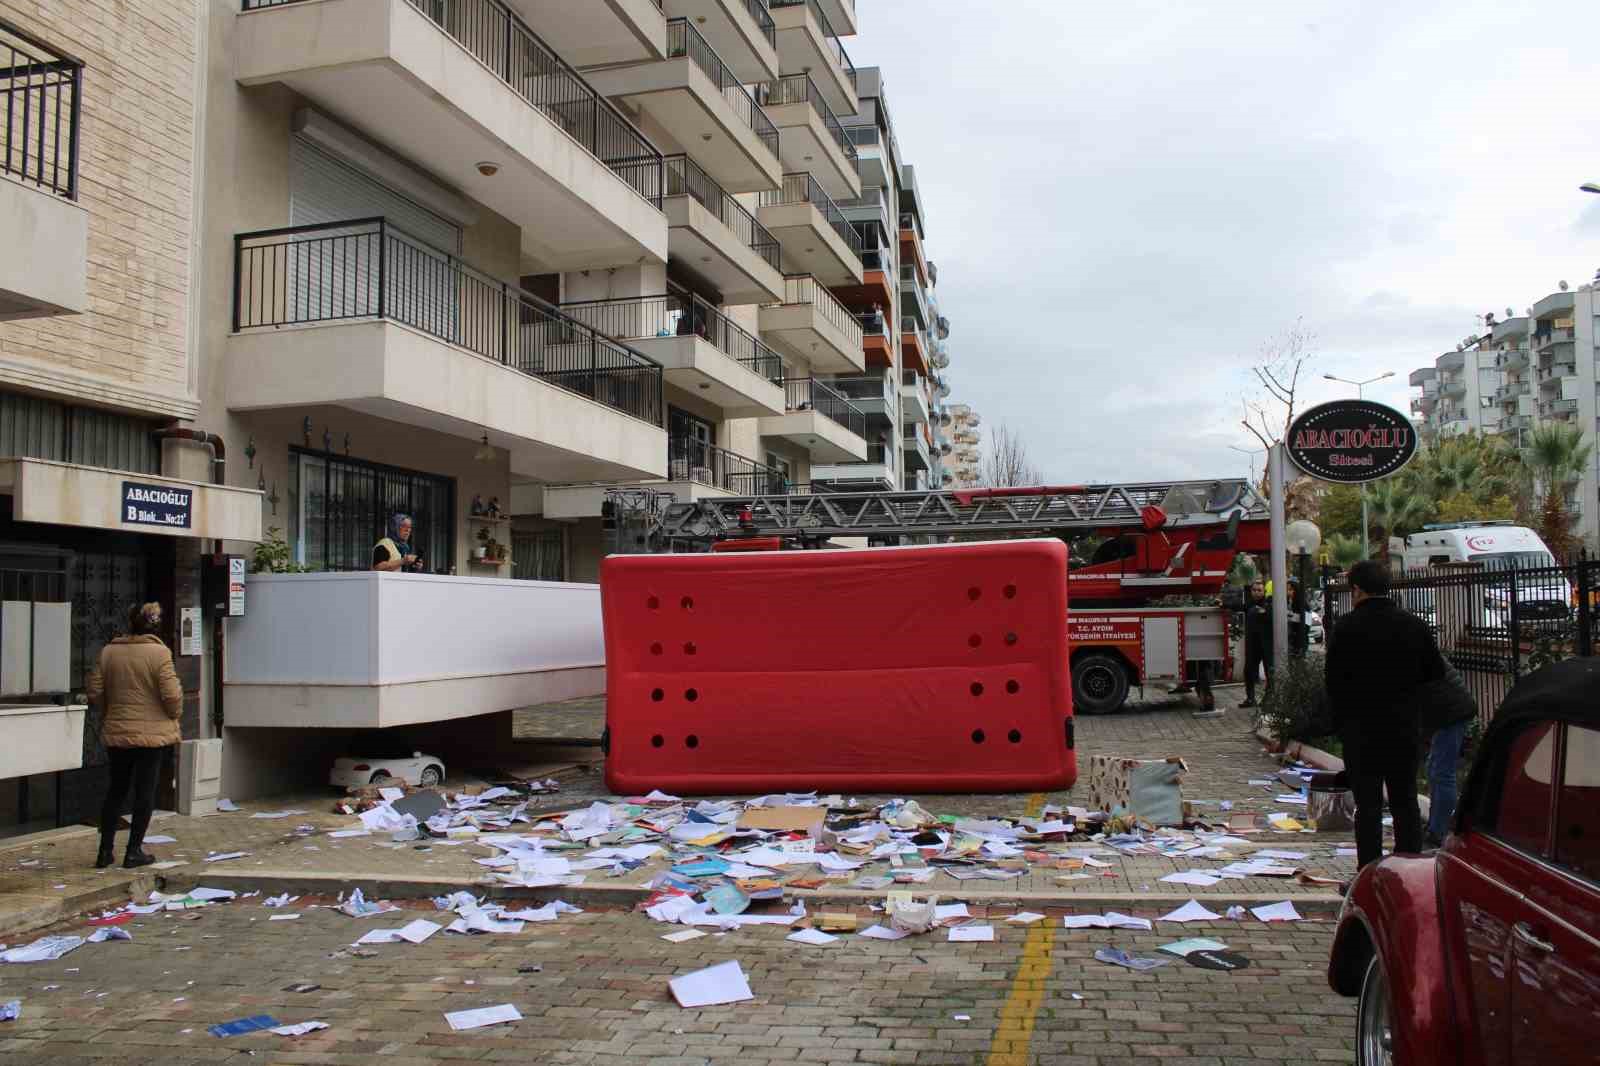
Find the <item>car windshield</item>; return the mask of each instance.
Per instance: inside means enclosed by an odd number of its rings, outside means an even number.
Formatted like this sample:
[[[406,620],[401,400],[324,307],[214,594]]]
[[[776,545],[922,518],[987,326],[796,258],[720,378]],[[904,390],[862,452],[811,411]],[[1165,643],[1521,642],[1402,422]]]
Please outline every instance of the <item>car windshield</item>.
[[[1500,569],[1542,567],[1556,565],[1553,557],[1548,551],[1524,551],[1474,554],[1469,556],[1469,561],[1483,563],[1486,569]]]

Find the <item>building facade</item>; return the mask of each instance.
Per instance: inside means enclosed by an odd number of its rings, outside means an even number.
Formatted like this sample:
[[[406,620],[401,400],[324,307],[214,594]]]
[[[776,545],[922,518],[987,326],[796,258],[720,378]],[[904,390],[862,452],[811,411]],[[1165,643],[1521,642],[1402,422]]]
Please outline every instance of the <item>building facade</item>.
[[[951,470],[953,474],[953,488],[967,488],[979,486],[982,480],[981,457],[981,443],[982,435],[980,414],[967,403],[953,403],[946,407],[951,418],[950,431],[953,445]]]

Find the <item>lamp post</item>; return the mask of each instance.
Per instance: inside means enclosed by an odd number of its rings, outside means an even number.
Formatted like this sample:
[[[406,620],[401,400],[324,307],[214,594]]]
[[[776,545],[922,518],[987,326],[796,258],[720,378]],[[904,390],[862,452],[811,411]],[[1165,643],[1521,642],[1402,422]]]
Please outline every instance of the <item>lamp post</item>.
[[[1369,547],[1368,540],[1370,527],[1366,483],[1362,482],[1360,486],[1360,494],[1362,509],[1361,557],[1364,561],[1369,558]],[[1347,379],[1331,374],[1324,374],[1324,379],[1355,386],[1358,390],[1358,399],[1364,399],[1364,386],[1395,376],[1392,370],[1362,381]]]
[[[1284,539],[1287,551],[1296,561],[1295,569],[1298,580],[1298,597],[1289,606],[1296,616],[1301,627],[1297,634],[1302,638],[1309,638],[1309,624],[1306,619],[1309,601],[1308,584],[1308,564],[1320,547],[1322,539],[1321,531],[1315,523],[1301,519],[1287,524]],[[1304,654],[1305,648],[1291,640],[1288,651],[1292,654]]]

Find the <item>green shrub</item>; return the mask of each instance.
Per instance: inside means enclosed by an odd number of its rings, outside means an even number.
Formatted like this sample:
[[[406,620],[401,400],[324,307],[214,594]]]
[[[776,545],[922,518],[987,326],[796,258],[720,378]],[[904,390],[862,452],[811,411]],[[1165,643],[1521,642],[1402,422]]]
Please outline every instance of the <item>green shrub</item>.
[[[1256,713],[1256,725],[1264,728],[1279,745],[1295,741],[1319,742],[1333,733],[1331,705],[1326,692],[1324,656],[1290,656],[1279,665]]]

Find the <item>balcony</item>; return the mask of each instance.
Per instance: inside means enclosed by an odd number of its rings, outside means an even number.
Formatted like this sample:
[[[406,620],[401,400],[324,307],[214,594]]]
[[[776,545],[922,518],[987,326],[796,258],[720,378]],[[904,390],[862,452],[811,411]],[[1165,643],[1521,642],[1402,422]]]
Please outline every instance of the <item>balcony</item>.
[[[829,382],[830,387],[845,397],[866,416],[869,433],[875,428],[892,426],[898,419],[899,402],[891,378],[885,374],[866,374],[832,378]]]
[[[777,298],[783,291],[780,245],[776,237],[688,156],[667,156],[664,208],[669,222],[669,248],[673,259],[701,279],[730,304],[762,303]]]
[[[83,313],[87,308],[87,212],[77,204],[82,63],[0,18],[0,91],[6,100],[6,121],[0,128],[0,234],[4,234],[5,250],[0,256],[0,322],[49,315]]]
[[[773,123],[782,131],[781,154],[784,171],[790,173],[811,172],[831,197],[846,199],[860,196],[862,189],[855,146],[846,135],[832,108],[808,74],[785,75],[771,83],[765,105]]]
[[[859,462],[816,464],[812,465],[811,476],[814,484],[826,486],[828,491],[838,492],[861,491],[892,491],[898,487],[895,459],[890,447],[882,442],[867,445],[865,461]]]
[[[812,378],[789,378],[784,382],[786,407],[784,416],[760,418],[757,428],[761,436],[784,439],[807,450],[813,462],[847,462],[866,458],[865,414],[827,384]]]
[[[226,701],[231,748],[238,727],[305,730],[340,728],[373,729],[459,719],[604,691],[604,659],[598,585],[574,583],[369,572],[250,576],[248,613],[228,621]],[[418,620],[426,620],[428,639],[417,640]],[[318,743],[307,735],[296,742]]]
[[[859,108],[855,85],[855,69],[828,16],[817,0],[768,0],[777,26],[777,47],[782,71],[791,74],[805,73],[812,76],[831,108],[838,114],[854,114]]]
[[[926,337],[919,323],[913,317],[902,317],[901,336],[901,350],[903,367],[917,371],[926,375],[930,369],[927,358],[928,344]]]
[[[762,337],[797,360],[822,373],[857,373],[865,367],[861,323],[815,277],[808,275],[789,275],[784,278],[784,302],[762,306],[759,311],[759,327]]]
[[[861,326],[863,335],[863,346],[866,364],[870,368],[887,368],[892,366],[894,361],[893,346],[887,330],[885,313],[880,310],[876,312],[858,313],[856,317]]]
[[[857,150],[859,164],[858,169],[864,190],[881,189],[892,185],[885,163],[886,154],[883,147],[881,131],[876,124],[850,124],[844,126],[845,133]]]
[[[902,264],[914,265],[919,283],[924,287],[928,286],[929,271],[924,252],[920,221],[915,214],[902,212],[899,218],[899,239]]]
[[[394,421],[475,441],[485,436],[509,452],[511,473],[539,480],[621,479],[664,475],[662,366],[523,292],[419,241],[378,218],[237,235],[234,244],[233,328],[225,363],[225,402],[234,411],[340,405]]]
[[[1536,376],[1541,389],[1553,384],[1559,384],[1562,378],[1575,376],[1577,372],[1576,360],[1554,362],[1541,366],[1537,369]]]
[[[574,4],[569,0],[507,0],[508,4],[560,55],[577,67],[658,60],[665,55],[665,17],[659,0],[605,0],[599,3]]]
[[[585,75],[603,96],[620,99],[649,116],[683,152],[692,150],[696,160],[721,186],[734,193],[770,189],[779,183],[783,170],[779,163],[779,130],[716,51],[688,19],[674,18],[667,22],[667,57],[664,61],[592,70]]]
[[[774,234],[782,247],[784,260],[789,267],[810,274],[828,285],[853,285],[862,283],[861,237],[817,180],[809,173],[784,174],[780,188],[758,194],[757,216],[763,225]]]
[[[1574,307],[1574,294],[1570,291],[1561,291],[1551,294],[1535,303],[1531,309],[1532,313],[1531,317],[1535,320],[1539,320],[1565,314],[1570,315]]]
[[[1536,333],[1532,339],[1532,347],[1534,351],[1542,352],[1560,345],[1573,342],[1575,338],[1574,328],[1569,327],[1563,328],[1554,328]]]
[[[674,18],[683,18],[694,25],[742,84],[764,83],[779,75],[780,69],[775,22],[764,0],[662,0],[667,16]]]
[[[1514,403],[1518,397],[1530,394],[1530,384],[1526,381],[1506,382],[1497,389],[1495,395],[1497,400],[1504,403]]]
[[[905,425],[902,430],[901,443],[905,466],[907,472],[931,469],[932,463],[928,441],[923,434],[923,427],[912,425]]]
[[[925,376],[913,370],[905,370],[902,375],[902,379],[899,389],[901,417],[905,422],[918,425],[928,425],[932,421],[928,398],[927,381]]]
[[[725,417],[747,417],[784,412],[784,369],[780,355],[707,302],[689,293],[671,292],[666,295],[564,304],[561,311],[605,336],[628,342],[628,347],[663,365],[665,381],[720,408]]]
[[[1508,415],[1502,422],[1502,428],[1507,431],[1524,431],[1533,429],[1534,420],[1531,415],[1524,414]]]
[[[903,309],[907,315],[914,316],[921,327],[925,328],[931,320],[926,301],[925,289],[914,266],[907,262],[902,262],[900,269],[900,290]]]
[[[666,222],[660,211],[662,167],[660,151],[499,0],[456,0],[445,6],[422,0],[247,0],[236,22],[236,79],[242,85],[283,84],[520,226],[531,274],[667,258]],[[493,174],[480,173],[477,163],[486,160],[500,164]]]
[[[1497,353],[1495,361],[1496,367],[1503,371],[1517,370],[1527,366],[1529,361],[1529,353],[1527,349],[1519,348],[1503,350]]]
[[[819,0],[822,8],[831,23],[840,34],[853,37],[858,31],[855,0]]]
[[[679,502],[691,502],[702,499],[789,492],[788,484],[779,472],[749,458],[692,437],[669,438],[667,463],[668,481],[647,483],[650,488],[672,493]],[[607,489],[605,485],[551,485],[544,488],[542,513],[544,518],[569,521],[601,516]]]
[[[1544,418],[1566,419],[1577,412],[1578,402],[1577,398],[1552,399],[1538,404],[1539,415]]]
[[[1464,380],[1456,379],[1442,382],[1439,387],[1439,395],[1446,397],[1463,397],[1466,392],[1466,384]]]

